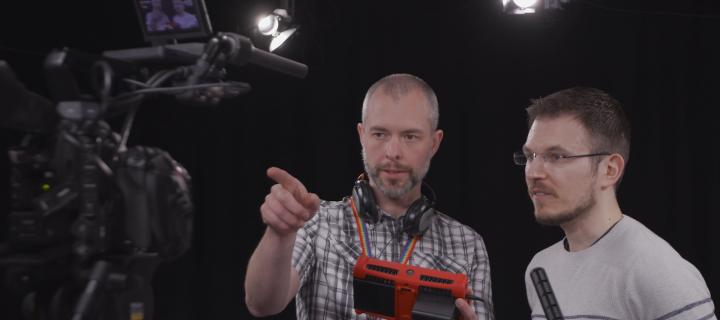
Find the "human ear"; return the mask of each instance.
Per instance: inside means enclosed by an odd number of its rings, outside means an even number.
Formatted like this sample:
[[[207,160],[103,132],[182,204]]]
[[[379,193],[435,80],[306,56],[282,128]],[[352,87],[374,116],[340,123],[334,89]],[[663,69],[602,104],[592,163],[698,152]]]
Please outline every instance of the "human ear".
[[[601,186],[604,189],[610,187],[614,187],[620,180],[623,174],[625,165],[625,161],[623,157],[619,154],[615,153],[608,156],[605,160],[601,162],[600,166],[601,166],[600,170],[601,176],[603,182]]]

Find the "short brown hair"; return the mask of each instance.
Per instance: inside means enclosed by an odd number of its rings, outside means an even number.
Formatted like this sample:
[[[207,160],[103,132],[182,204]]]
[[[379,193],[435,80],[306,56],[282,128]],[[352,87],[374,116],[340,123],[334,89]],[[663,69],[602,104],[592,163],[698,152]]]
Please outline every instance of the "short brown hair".
[[[629,122],[619,102],[604,91],[589,87],[574,87],[559,91],[538,99],[533,99],[531,105],[526,109],[528,116],[528,124],[532,125],[536,118],[554,118],[565,115],[574,116],[586,129],[590,135],[592,152],[605,152],[621,154],[627,164],[630,154],[630,141],[631,131]]]

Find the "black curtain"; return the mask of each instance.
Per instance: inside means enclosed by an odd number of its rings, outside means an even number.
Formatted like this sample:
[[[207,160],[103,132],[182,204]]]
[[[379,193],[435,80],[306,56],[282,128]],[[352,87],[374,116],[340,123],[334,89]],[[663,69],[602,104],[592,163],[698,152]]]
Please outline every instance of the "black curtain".
[[[499,1],[347,1],[298,1],[295,18],[303,27],[278,53],[308,64],[310,71],[306,80],[294,79],[254,66],[230,70],[229,79],[251,83],[251,93],[214,107],[194,108],[181,105],[171,98],[149,98],[139,112],[129,144],[155,146],[169,151],[192,174],[196,206],[194,247],[181,259],[162,264],[155,275],[156,319],[192,319],[251,318],[244,304],[243,282],[246,264],[264,229],[258,209],[271,185],[264,172],[270,166],[282,166],[305,183],[308,189],[331,201],[346,196],[362,167],[356,129],[365,90],[378,78],[394,72],[410,72],[423,78],[437,91],[441,110],[440,125],[446,136],[426,179],[438,195],[438,209],[475,228],[484,237],[490,257],[494,299],[497,319],[528,318],[523,273],[532,255],[563,237],[559,229],[537,226],[532,217],[532,205],[526,194],[522,168],[512,165],[511,154],[523,145],[527,131],[524,109],[532,99],[572,86],[593,86],[605,90],[622,102],[633,126],[631,158],[618,195],[623,212],[647,225],[701,271],[717,304],[720,293],[720,204],[720,145],[715,116],[720,105],[720,41],[720,6],[710,1],[642,1],[629,4],[622,1],[572,1],[565,10],[538,15],[512,16],[502,14]],[[41,61],[50,49],[66,46],[91,52],[145,46],[131,1],[107,3],[91,1],[47,3],[39,13],[35,4],[13,4],[12,10],[4,10],[0,58],[9,62],[23,82],[38,93],[47,94]],[[250,27],[259,11],[275,7],[272,1],[206,1],[214,29],[252,35]],[[4,129],[0,138],[3,150],[18,143],[22,132]],[[7,183],[2,184],[0,196],[4,218],[8,206]],[[274,319],[295,319],[293,303]],[[8,160],[0,159],[0,179],[8,181]],[[267,45],[261,38],[253,38],[258,46]]]

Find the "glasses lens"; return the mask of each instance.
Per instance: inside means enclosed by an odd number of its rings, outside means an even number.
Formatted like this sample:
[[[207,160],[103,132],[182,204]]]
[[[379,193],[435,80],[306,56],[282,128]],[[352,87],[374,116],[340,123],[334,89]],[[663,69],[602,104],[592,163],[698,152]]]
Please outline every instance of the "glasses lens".
[[[527,161],[527,159],[523,152],[515,152],[513,155],[513,159],[515,164],[520,165],[526,165]]]

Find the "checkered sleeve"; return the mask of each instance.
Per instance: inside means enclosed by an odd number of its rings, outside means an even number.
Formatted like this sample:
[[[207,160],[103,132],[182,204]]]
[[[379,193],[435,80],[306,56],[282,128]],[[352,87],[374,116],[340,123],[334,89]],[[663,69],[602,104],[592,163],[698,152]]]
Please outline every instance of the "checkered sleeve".
[[[475,234],[474,241],[474,256],[470,267],[471,271],[469,275],[469,280],[473,295],[482,299],[483,301],[473,300],[473,306],[480,320],[494,320],[494,309],[492,299],[490,268],[489,260],[485,245],[481,236],[475,232],[472,232]]]
[[[293,250],[292,263],[293,267],[298,271],[300,284],[301,288],[306,281],[309,273],[315,263],[316,258],[313,244],[320,228],[321,215],[324,210],[324,205],[321,204],[320,208],[316,214],[308,221],[305,224],[302,228],[298,230]]]

